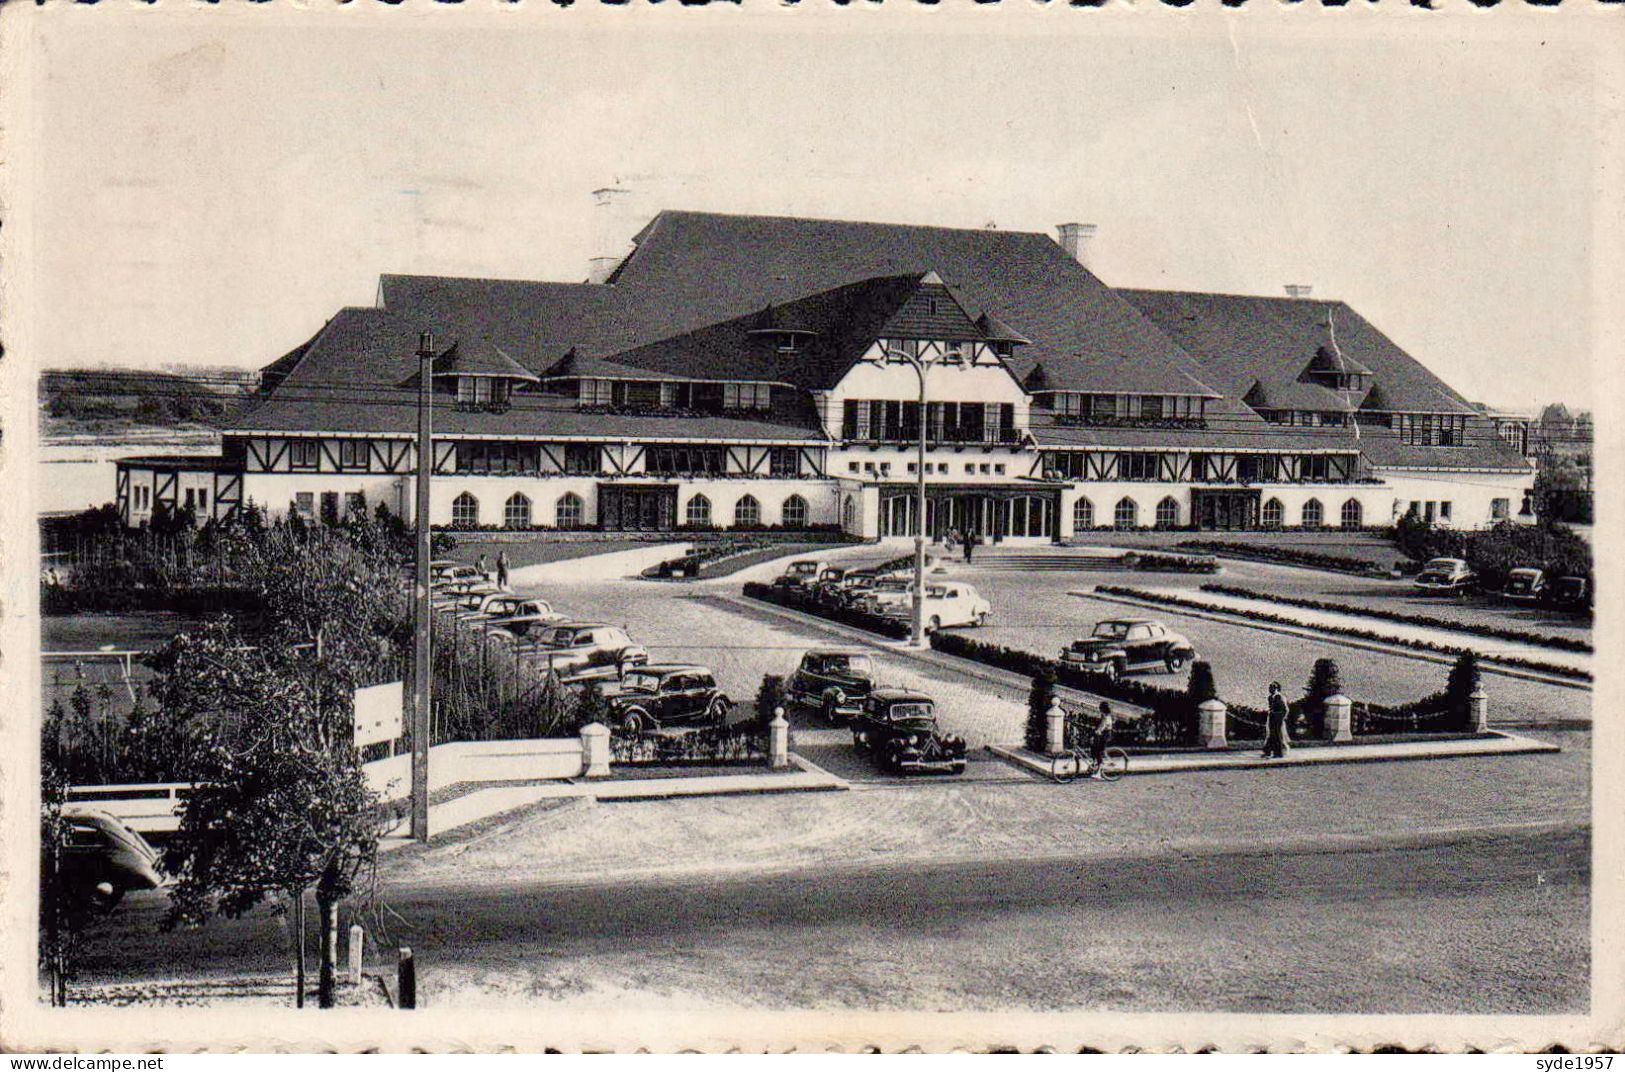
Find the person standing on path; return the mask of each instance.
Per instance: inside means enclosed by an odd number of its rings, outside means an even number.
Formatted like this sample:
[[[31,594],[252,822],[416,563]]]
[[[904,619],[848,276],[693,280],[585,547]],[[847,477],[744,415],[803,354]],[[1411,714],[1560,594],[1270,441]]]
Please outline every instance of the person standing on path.
[[[1263,758],[1285,758],[1288,748],[1286,738],[1286,723],[1288,716],[1288,706],[1281,693],[1282,686],[1278,681],[1270,683],[1269,690],[1267,725],[1267,736],[1262,754]]]
[[[509,573],[509,563],[504,549],[499,551],[496,561],[497,585],[504,588],[508,587]]]
[[[484,580],[489,581],[491,577],[491,574],[488,562],[488,557],[485,553],[481,553],[478,557],[476,564],[476,568],[478,572]]]
[[[978,536],[974,530],[967,530],[964,536],[964,545],[963,550],[964,558],[964,562],[968,564],[972,561],[973,548],[978,541]]]

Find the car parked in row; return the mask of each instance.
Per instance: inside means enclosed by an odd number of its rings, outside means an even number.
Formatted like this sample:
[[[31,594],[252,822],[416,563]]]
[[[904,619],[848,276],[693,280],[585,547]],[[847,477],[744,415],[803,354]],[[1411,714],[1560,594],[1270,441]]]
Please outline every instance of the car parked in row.
[[[1593,598],[1593,589],[1591,580],[1587,577],[1575,576],[1563,576],[1553,582],[1547,592],[1547,600],[1550,605],[1566,609],[1581,611],[1591,609]]]
[[[550,604],[542,600],[518,600],[512,611],[503,616],[491,617],[483,623],[487,630],[496,635],[506,635],[521,640],[538,633],[545,628],[564,620],[564,616],[552,609]]]
[[[807,559],[792,561],[773,583],[773,587],[809,591],[817,585],[821,576],[829,565],[821,560]]]
[[[956,582],[944,584],[929,584],[925,590],[923,621],[925,632],[932,632],[945,627],[970,625],[983,626],[991,614],[991,606],[972,586]],[[884,616],[896,619],[911,620],[914,612],[911,592],[902,599],[888,602],[881,611]]]
[[[1534,603],[1540,601],[1546,593],[1547,585],[1544,571],[1536,568],[1517,568],[1510,571],[1501,592],[1502,598],[1521,603]]]
[[[934,700],[920,691],[897,688],[879,688],[871,692],[852,722],[855,749],[872,757],[882,769],[895,773],[933,773],[962,774],[966,767],[967,744],[962,737],[943,733],[936,719]]]
[[[786,683],[786,694],[789,701],[803,707],[819,711],[826,721],[834,722],[853,718],[861,712],[864,701],[875,686],[877,669],[873,658],[866,652],[843,649],[815,649],[804,654],[797,668]]]
[[[1075,640],[1061,651],[1061,661],[1067,666],[1080,670],[1105,674],[1114,678],[1133,672],[1160,670],[1176,673],[1198,657],[1189,639],[1155,620],[1138,618],[1121,618],[1097,622],[1088,637]]]
[[[1467,591],[1476,585],[1477,575],[1462,558],[1441,557],[1428,560],[1413,582],[1414,587],[1422,591],[1462,593]]]
[[[556,672],[561,682],[569,684],[595,679],[622,679],[630,669],[649,663],[648,651],[635,643],[622,628],[599,622],[562,622],[543,629],[536,634],[535,641],[522,649],[521,658],[536,665],[539,670]]]
[[[618,689],[606,697],[616,724],[623,733],[634,736],[655,731],[677,728],[726,726],[733,703],[718,685],[711,669],[695,665],[644,665],[625,670]]]

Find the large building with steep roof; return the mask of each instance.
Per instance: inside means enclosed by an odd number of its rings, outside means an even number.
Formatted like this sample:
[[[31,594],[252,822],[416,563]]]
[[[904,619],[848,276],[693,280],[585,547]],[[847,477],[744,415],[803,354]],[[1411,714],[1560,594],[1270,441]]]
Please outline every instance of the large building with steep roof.
[[[646,530],[839,528],[868,538],[913,534],[923,432],[927,531],[972,530],[991,540],[1068,539],[1094,528],[1378,527],[1407,511],[1462,528],[1528,519],[1532,467],[1490,419],[1343,302],[1112,289],[1061,244],[1041,234],[668,211],[655,216],[603,283],[559,283],[384,275],[375,307],[342,309],[306,342],[265,367],[259,400],[226,430],[222,455],[194,467],[129,458],[119,464],[118,504],[130,524],[142,524],[159,505],[220,517],[248,501],[330,520],[365,504],[411,516],[422,333],[432,338],[435,442],[432,522],[455,527]]]

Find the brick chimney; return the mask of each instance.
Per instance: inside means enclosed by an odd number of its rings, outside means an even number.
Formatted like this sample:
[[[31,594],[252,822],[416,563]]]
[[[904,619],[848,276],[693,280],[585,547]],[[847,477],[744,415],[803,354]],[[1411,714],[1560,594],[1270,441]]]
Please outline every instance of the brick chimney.
[[[1065,252],[1083,266],[1089,267],[1088,249],[1089,243],[1097,230],[1097,225],[1090,223],[1074,223],[1057,224],[1058,243]]]
[[[604,283],[623,259],[624,252],[616,252],[619,241],[619,205],[629,191],[615,187],[605,187],[593,191],[594,206],[593,229],[593,251],[589,264],[589,282],[595,284]]]
[[[1311,284],[1287,284],[1283,287],[1289,297],[1295,299],[1308,299],[1311,295],[1313,289]]]

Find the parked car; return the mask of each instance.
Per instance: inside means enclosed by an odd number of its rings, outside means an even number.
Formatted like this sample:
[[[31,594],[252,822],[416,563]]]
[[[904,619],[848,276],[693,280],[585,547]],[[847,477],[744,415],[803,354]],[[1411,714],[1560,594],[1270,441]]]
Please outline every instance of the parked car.
[[[1424,591],[1438,591],[1463,592],[1471,588],[1476,581],[1477,575],[1462,558],[1433,558],[1426,563],[1413,582],[1415,587]]]
[[[158,852],[137,832],[107,812],[81,805],[69,804],[62,808],[62,817],[66,827],[59,872],[63,891],[78,904],[97,912],[106,912],[116,906],[128,890],[154,889],[164,884]]]
[[[619,690],[607,697],[616,722],[623,733],[634,735],[670,727],[725,726],[733,703],[719,687],[710,668],[691,665],[643,665],[625,671]]]
[[[1547,586],[1544,571],[1534,568],[1518,568],[1510,571],[1501,593],[1504,598],[1517,602],[1533,603],[1543,598]]]
[[[831,601],[839,605],[851,605],[859,595],[871,588],[876,580],[876,570],[866,568],[845,570],[839,581],[835,583]]]
[[[844,578],[848,571],[838,567],[826,567],[819,575],[818,579],[811,590],[813,595],[820,603],[831,604],[835,602],[842,585]]]
[[[966,766],[966,744],[962,737],[942,733],[935,716],[934,702],[929,696],[913,690],[894,688],[872,689],[852,723],[855,749],[869,755],[884,769],[897,773],[911,772],[962,774]]]
[[[930,632],[945,627],[967,625],[982,626],[990,616],[991,607],[988,601],[979,596],[974,587],[959,583],[928,585],[925,590],[923,617],[925,631]],[[912,619],[913,603],[909,596],[901,600],[888,603],[882,612],[886,617]]]
[[[1095,624],[1089,637],[1075,640],[1061,651],[1062,664],[1081,670],[1103,673],[1115,678],[1134,671],[1163,670],[1176,674],[1189,662],[1198,658],[1189,639],[1155,620],[1136,618],[1102,620]]]
[[[1593,597],[1593,589],[1589,578],[1577,576],[1567,576],[1559,578],[1550,585],[1546,594],[1547,600],[1551,605],[1567,609],[1582,610],[1591,608]]]
[[[789,564],[784,571],[773,583],[774,587],[808,590],[815,586],[819,577],[827,567],[827,563],[819,560],[798,560]]]
[[[867,652],[833,649],[817,649],[805,653],[785,687],[788,700],[804,707],[818,709],[827,721],[853,718],[861,711],[863,702],[875,685],[877,669],[873,659]]]
[[[895,604],[911,605],[913,590],[912,581],[898,578],[880,578],[861,595],[857,604],[860,609],[873,614],[884,614],[887,608]]]
[[[497,633],[505,633],[516,638],[524,638],[540,632],[546,627],[564,620],[564,616],[553,610],[545,600],[517,600],[517,605],[506,615],[493,617],[484,623],[488,630]]]
[[[431,601],[431,606],[447,613],[456,613],[459,617],[465,612],[475,612],[489,598],[509,594],[508,590],[487,582],[480,582],[470,585],[458,587],[455,591],[449,590]]]
[[[478,606],[458,614],[458,620],[492,622],[520,616],[549,618],[553,621],[562,621],[565,616],[553,612],[549,604],[543,600],[526,598],[506,591],[485,594]]]
[[[437,564],[443,568],[436,571],[436,563],[431,563],[431,589],[442,590],[460,584],[482,583],[487,580],[475,567],[458,563],[441,562]]]
[[[603,623],[587,622],[558,623],[537,633],[535,645],[527,649],[524,658],[535,662],[543,669],[552,669],[564,683],[572,683],[601,678],[621,678],[631,668],[647,664],[648,656],[646,650],[634,643],[623,629]]]

